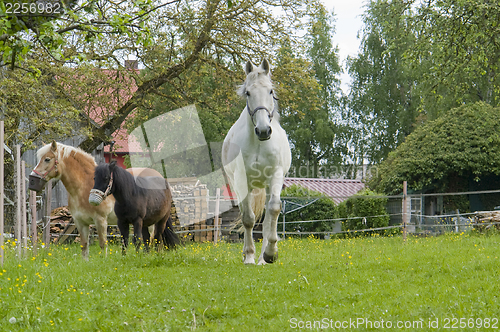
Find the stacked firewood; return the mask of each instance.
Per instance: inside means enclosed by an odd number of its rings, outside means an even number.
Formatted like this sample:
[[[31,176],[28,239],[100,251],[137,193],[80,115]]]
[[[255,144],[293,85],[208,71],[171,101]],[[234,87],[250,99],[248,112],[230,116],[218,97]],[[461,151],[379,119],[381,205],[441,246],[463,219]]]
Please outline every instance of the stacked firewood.
[[[474,218],[474,222],[473,225],[475,229],[480,230],[480,231],[489,229],[493,227],[494,227],[499,230],[500,230],[500,211],[488,211],[484,212],[477,212]]]
[[[51,234],[59,234],[63,232],[72,221],[72,217],[70,212],[67,206],[63,206],[55,209],[51,211],[50,220],[50,230]]]
[[[172,208],[172,215],[174,220],[174,224],[184,227],[189,225],[196,224],[207,219],[208,209],[208,190],[206,184],[199,184],[198,182],[194,184],[182,184],[172,185],[171,189],[175,207]]]

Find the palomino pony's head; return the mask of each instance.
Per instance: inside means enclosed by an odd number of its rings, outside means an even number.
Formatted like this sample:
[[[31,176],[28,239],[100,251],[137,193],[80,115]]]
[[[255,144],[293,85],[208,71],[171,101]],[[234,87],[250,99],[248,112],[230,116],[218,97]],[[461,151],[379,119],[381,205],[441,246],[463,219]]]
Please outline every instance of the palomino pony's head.
[[[246,107],[254,127],[255,133],[260,141],[264,141],[269,139],[272,133],[271,123],[275,115],[275,102],[276,98],[270,76],[270,66],[267,59],[263,59],[259,67],[255,67],[249,60],[245,67],[247,77],[245,81],[238,90],[238,94],[245,97],[247,101]]]
[[[58,179],[60,177],[60,173],[58,167],[59,162],[60,158],[57,149],[57,144],[54,140],[52,144],[48,144],[41,148],[37,151],[37,155],[38,163],[31,173],[29,177],[29,189],[37,191],[41,191],[45,185],[47,181],[54,178]]]
[[[52,143],[45,145],[37,151],[37,155],[38,163],[29,176],[29,190],[41,191],[47,182],[52,179],[59,180],[63,172],[64,164],[64,160],[72,154],[70,153],[81,155],[89,163],[95,165],[95,162],[92,156],[80,149],[52,141]]]

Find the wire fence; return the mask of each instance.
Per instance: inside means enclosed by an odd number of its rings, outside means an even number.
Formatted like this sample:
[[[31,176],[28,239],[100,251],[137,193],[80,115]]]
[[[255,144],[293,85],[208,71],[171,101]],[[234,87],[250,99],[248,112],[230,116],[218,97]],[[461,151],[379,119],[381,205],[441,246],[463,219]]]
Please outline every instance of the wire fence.
[[[416,225],[410,224],[406,225],[409,234],[418,236],[427,235],[436,235],[446,233],[457,233],[469,231],[473,229],[488,229],[493,226],[500,226],[500,211],[481,211],[479,212],[456,214],[450,214],[438,216],[429,216],[417,214],[412,214],[413,217],[420,217],[434,220],[434,224],[426,224]],[[391,230],[401,232],[405,227],[403,224],[352,230],[347,230],[343,229],[326,231],[279,231],[284,222],[278,221],[278,234],[283,240],[290,236],[299,237],[318,236],[327,239],[340,235],[365,235],[378,232]],[[198,234],[205,234],[219,232],[219,239],[230,241],[230,234],[238,234],[237,238],[232,237],[232,241],[240,241],[241,233],[238,229],[227,225],[206,225],[205,228],[197,229],[186,227],[174,226],[175,233],[184,238]],[[388,215],[375,215],[373,216],[312,220],[293,221],[285,222],[285,224],[306,224],[322,222],[329,222],[333,223],[356,219],[362,219],[385,216]],[[113,239],[121,237],[116,226],[107,226],[112,228],[115,227],[116,231],[108,232],[108,238]],[[79,237],[78,233],[75,231],[70,234],[53,235],[54,240],[63,235],[67,238],[74,238]],[[478,216],[483,216],[486,215],[491,215],[499,220],[495,219],[481,222]],[[262,230],[254,229],[253,233],[258,236],[262,234]],[[98,236],[95,230],[91,234],[94,238]],[[205,238],[205,241],[212,241],[212,238]],[[73,223],[69,223],[68,226],[73,225]]]
[[[420,235],[435,235],[450,232],[465,232],[474,228],[487,229],[494,227],[499,228],[500,220],[500,211],[485,211],[465,213],[460,212],[435,215],[423,213],[426,208],[423,204],[424,197],[433,199],[448,196],[471,195],[483,195],[500,194],[500,190],[483,190],[479,191],[468,191],[449,193],[412,194],[406,195],[410,207],[405,214],[403,207],[405,199],[404,195],[364,195],[356,196],[356,199],[366,199],[381,198],[392,199],[399,211],[366,216],[353,216],[341,218],[334,218],[311,220],[297,220],[283,221],[282,214],[277,222],[278,234],[283,238],[290,236],[315,236],[326,238],[338,235],[349,235],[391,232],[393,233],[405,231],[409,234]],[[185,227],[175,226],[175,232],[184,237],[197,234],[205,234],[205,240],[209,241],[217,231],[219,239],[238,241],[242,236],[240,227],[234,227],[230,224],[221,224],[215,225],[212,220],[212,224],[206,223],[203,228],[196,228],[192,225]],[[392,220],[389,225],[382,227],[365,227],[361,229],[346,229],[345,224],[350,221],[357,220],[363,220],[365,225],[367,220],[388,216]],[[321,223],[325,223],[331,226],[329,230],[307,230],[308,227],[302,227],[305,230],[299,229],[304,225],[312,225]],[[51,227],[51,219],[47,216],[42,216],[42,219],[37,222],[39,230],[44,230]],[[308,205],[317,200],[318,196],[304,197],[287,197],[283,199],[309,200],[304,206]],[[206,196],[207,200],[214,201],[218,199],[230,201],[229,197]],[[77,230],[63,234],[68,238],[75,238],[79,236]],[[110,238],[120,237],[118,229],[107,235]],[[480,216],[488,215],[494,215],[491,220],[480,220]],[[260,237],[262,232],[259,228],[255,228],[253,233]],[[62,234],[52,234],[52,240],[62,236]],[[337,196],[333,198],[351,198],[344,196]],[[94,238],[97,234],[95,230],[91,233]],[[406,215],[407,219],[406,224],[402,222]],[[414,201],[418,203],[414,209]],[[66,227],[75,224],[69,223]],[[213,219],[214,213],[210,213]]]

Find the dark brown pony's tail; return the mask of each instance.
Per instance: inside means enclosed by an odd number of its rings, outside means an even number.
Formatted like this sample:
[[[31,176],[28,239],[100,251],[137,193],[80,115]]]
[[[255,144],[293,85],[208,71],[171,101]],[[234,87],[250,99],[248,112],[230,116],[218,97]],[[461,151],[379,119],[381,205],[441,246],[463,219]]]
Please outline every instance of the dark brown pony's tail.
[[[180,240],[177,234],[174,232],[173,227],[171,215],[167,220],[165,229],[162,234],[163,241],[164,245],[168,247],[168,249],[173,249],[178,245],[180,244]]]

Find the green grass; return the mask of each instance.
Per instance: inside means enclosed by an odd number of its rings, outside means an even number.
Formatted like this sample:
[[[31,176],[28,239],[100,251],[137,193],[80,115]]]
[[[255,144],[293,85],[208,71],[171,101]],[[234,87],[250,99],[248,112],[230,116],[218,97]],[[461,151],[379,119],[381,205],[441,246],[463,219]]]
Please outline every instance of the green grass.
[[[106,257],[94,244],[89,262],[82,261],[79,246],[51,246],[49,250],[41,249],[37,257],[17,261],[8,245],[4,266],[0,271],[0,331],[184,331],[194,329],[201,331],[284,331],[296,326],[313,327],[314,321],[332,324],[360,319],[387,324],[390,320],[394,331],[398,321],[422,321],[423,328],[408,328],[404,331],[426,331],[430,321],[440,323],[434,331],[443,330],[447,319],[451,328],[454,319],[477,319],[469,330],[486,330],[476,327],[480,320],[500,318],[499,287],[500,235],[485,236],[462,234],[428,238],[410,238],[404,245],[400,236],[324,240],[312,239],[289,239],[279,242],[280,258],[276,264],[263,266],[244,266],[241,262],[241,244],[189,244],[177,251],[147,254],[130,252],[122,257],[118,246],[111,246],[111,252]],[[362,324],[357,330],[380,330]],[[16,323],[8,322],[14,316]]]

